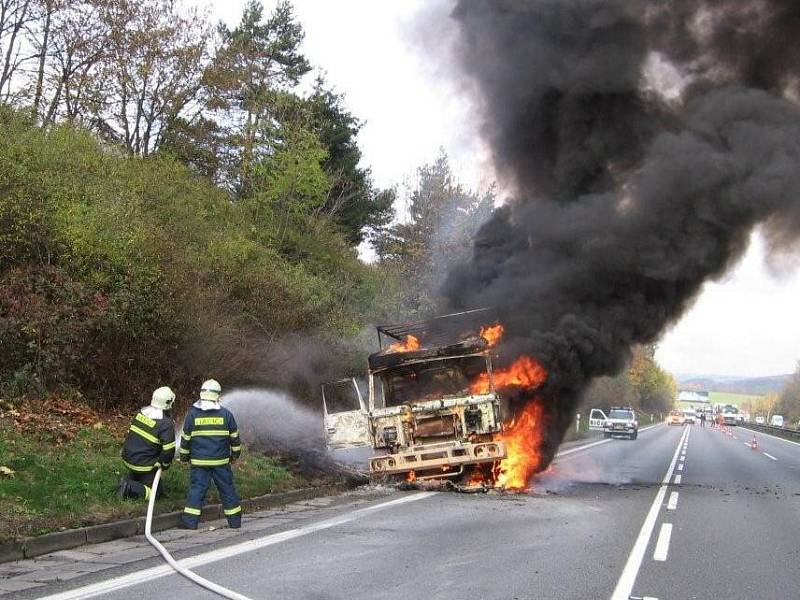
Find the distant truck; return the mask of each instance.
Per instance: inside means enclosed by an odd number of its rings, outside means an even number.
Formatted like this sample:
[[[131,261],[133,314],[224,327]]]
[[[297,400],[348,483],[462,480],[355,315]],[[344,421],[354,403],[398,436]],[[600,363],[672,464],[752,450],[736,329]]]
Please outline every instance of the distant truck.
[[[770,421],[770,425],[776,427],[784,427],[784,417],[781,415],[772,415]]]
[[[736,406],[728,404],[721,407],[718,414],[718,421],[725,425],[738,425],[741,421],[739,411]]]
[[[492,372],[492,341],[481,335],[486,328],[466,325],[465,321],[480,322],[488,318],[487,310],[480,309],[424,321],[377,327],[380,350],[368,357],[366,400],[354,377],[322,385],[325,436],[329,449],[369,447],[376,451],[368,461],[371,476],[413,480],[449,478],[456,481],[476,469],[492,471],[507,454],[507,445],[496,437],[510,416],[508,404],[495,390]]]

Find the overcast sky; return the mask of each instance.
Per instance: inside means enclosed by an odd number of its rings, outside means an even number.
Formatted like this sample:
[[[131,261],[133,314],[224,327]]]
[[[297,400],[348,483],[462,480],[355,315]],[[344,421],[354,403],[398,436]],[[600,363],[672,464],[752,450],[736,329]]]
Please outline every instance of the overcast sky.
[[[432,3],[418,0],[383,2],[372,0],[294,0],[296,13],[306,32],[304,52],[315,68],[325,70],[330,85],[345,95],[347,107],[365,123],[358,141],[378,186],[400,184],[421,164],[434,159],[440,147],[445,149],[461,179],[473,186],[485,185],[494,177],[488,165],[488,154],[478,135],[467,99],[436,68],[437,63],[420,46],[414,33],[415,18],[423,7],[429,10]],[[774,277],[766,267],[760,238],[755,235],[749,252],[740,265],[719,282],[708,283],[693,308],[664,337],[659,346],[658,357],[664,367],[676,373],[758,376],[793,372],[800,355],[800,275],[796,272]],[[234,26],[239,19],[245,0],[195,0],[198,5],[208,7],[214,20],[222,19]],[[267,11],[275,4],[270,0],[263,0]],[[433,35],[445,39],[448,32],[444,30]]]

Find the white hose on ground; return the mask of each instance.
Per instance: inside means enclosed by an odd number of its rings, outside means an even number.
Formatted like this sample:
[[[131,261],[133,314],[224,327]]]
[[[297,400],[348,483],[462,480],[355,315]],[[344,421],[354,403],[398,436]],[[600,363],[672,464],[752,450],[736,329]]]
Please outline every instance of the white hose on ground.
[[[165,560],[175,571],[201,586],[223,597],[233,600],[252,600],[246,596],[230,590],[203,578],[186,568],[182,566],[175,560],[158,540],[151,534],[151,528],[155,499],[161,475],[161,468],[158,468],[153,483],[148,505],[145,528],[145,536],[149,543],[154,546]]]

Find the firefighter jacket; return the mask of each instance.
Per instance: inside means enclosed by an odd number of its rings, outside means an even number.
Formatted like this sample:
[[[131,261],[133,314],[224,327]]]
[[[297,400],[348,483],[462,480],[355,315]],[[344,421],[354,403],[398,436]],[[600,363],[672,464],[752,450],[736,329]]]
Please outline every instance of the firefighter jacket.
[[[227,464],[232,460],[236,460],[241,455],[241,445],[238,428],[233,414],[218,403],[199,399],[190,409],[185,419],[181,439],[180,456],[182,461],[188,461],[194,466],[212,467]]]
[[[173,421],[160,409],[150,406],[143,408],[136,414],[130,427],[122,449],[122,460],[130,470],[138,472],[149,472],[158,467],[165,469],[169,468],[175,453],[176,441]]]

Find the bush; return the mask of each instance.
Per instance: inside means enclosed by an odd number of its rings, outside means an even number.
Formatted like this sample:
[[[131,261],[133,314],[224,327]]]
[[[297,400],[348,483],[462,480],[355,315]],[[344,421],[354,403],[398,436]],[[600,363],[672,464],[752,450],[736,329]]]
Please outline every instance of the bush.
[[[33,126],[26,117],[0,111],[0,317],[4,346],[0,362],[0,384],[8,395],[76,389],[96,405],[107,407],[139,402],[158,384],[190,390],[212,373],[225,378],[228,386],[242,380],[253,383],[252,360],[242,361],[243,342],[255,339],[272,343],[290,334],[336,337],[357,332],[380,287],[374,268],[362,264],[338,232],[302,208],[321,189],[301,187],[303,198],[293,200],[292,189],[280,190],[283,180],[292,188],[303,173],[270,179],[269,202],[261,203],[262,211],[254,212],[254,200],[232,200],[228,193],[168,157],[134,158],[102,146],[91,134],[66,125],[43,130]],[[285,366],[259,372],[267,381]],[[311,159],[304,168],[315,178],[319,170]]]

